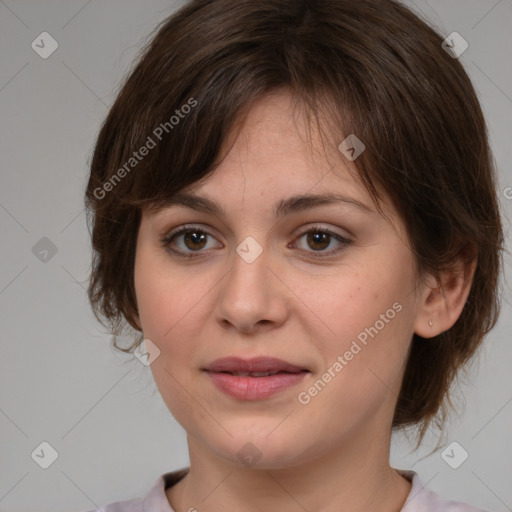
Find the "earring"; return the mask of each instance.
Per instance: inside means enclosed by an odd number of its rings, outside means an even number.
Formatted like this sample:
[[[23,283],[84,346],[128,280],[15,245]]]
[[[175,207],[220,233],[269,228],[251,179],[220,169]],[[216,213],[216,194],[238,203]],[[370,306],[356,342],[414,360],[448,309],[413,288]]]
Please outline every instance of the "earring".
[[[434,326],[433,325],[433,323],[431,319],[430,318],[429,323],[430,327]]]

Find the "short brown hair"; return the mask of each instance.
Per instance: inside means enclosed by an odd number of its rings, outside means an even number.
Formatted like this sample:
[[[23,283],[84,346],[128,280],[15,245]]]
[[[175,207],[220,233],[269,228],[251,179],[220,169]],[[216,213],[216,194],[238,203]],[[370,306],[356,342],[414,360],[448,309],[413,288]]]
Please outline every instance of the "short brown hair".
[[[193,0],[162,22],[123,85],[98,135],[85,197],[94,253],[88,296],[97,319],[109,327],[115,348],[131,353],[142,337],[127,348],[118,347],[116,338],[127,324],[139,331],[132,316],[138,312],[133,277],[136,240],[143,209],[160,207],[170,196],[212,173],[218,165],[221,147],[237,121],[245,116],[254,100],[285,87],[301,110],[316,119],[326,138],[337,146],[348,134],[356,134],[367,148],[354,163],[360,178],[378,208],[383,189],[403,219],[419,275],[437,274],[462,256],[469,261],[477,255],[477,265],[470,293],[461,315],[452,328],[427,342],[414,335],[392,426],[420,425],[421,437],[434,418],[441,424],[446,415],[450,384],[496,322],[501,304],[498,292],[503,236],[495,185],[496,179],[484,117],[473,86],[461,63],[442,48],[443,38],[410,10],[393,0]]]

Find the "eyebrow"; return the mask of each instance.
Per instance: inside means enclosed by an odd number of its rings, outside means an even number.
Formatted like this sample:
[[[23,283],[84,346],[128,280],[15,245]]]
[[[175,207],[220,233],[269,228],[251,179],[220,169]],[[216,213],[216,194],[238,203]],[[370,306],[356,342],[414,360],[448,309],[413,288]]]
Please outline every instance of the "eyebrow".
[[[366,213],[373,213],[373,210],[365,204],[353,198],[339,194],[330,193],[316,195],[308,194],[292,196],[277,203],[273,210],[276,217],[281,217],[288,214],[304,211],[316,207],[342,203],[356,207]],[[223,218],[227,218],[223,208],[215,202],[208,198],[189,193],[180,192],[166,199],[163,204],[159,205],[158,210],[174,206],[181,206],[201,212],[214,215]]]

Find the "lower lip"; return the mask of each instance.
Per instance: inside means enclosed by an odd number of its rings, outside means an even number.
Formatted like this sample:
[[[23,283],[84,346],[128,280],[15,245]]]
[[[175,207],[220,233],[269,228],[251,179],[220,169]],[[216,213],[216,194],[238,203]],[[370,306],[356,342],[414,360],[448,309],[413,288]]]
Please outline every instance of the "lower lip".
[[[207,372],[216,387],[221,391],[234,398],[245,400],[258,400],[266,398],[278,392],[295,385],[302,381],[307,372],[289,373],[281,373],[264,377],[236,376],[228,373],[216,372]]]

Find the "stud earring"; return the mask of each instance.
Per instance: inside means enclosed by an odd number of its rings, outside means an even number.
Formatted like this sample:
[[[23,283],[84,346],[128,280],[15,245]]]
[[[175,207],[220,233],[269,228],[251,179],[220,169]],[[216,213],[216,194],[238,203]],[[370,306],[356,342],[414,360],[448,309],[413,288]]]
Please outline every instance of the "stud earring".
[[[430,318],[429,323],[430,327],[434,326],[433,325],[433,323],[431,319]]]

